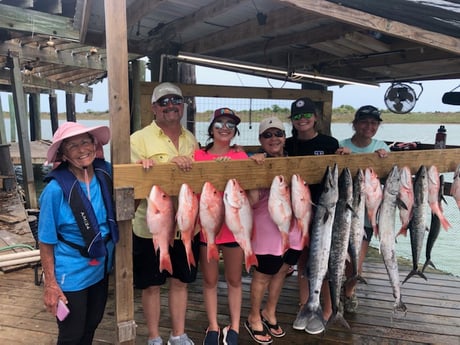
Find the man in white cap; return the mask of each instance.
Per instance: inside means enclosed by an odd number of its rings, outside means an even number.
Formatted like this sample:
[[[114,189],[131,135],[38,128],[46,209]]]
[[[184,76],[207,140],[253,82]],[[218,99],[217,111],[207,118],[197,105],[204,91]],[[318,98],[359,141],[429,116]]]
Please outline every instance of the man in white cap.
[[[159,270],[159,255],[154,249],[152,237],[146,222],[146,213],[147,205],[146,200],[142,200],[137,208],[133,224],[133,273],[135,287],[142,289],[142,303],[149,334],[148,345],[163,345],[159,331],[160,309],[160,288],[169,278],[169,308],[172,325],[171,333],[167,345],[194,345],[193,341],[185,334],[185,319],[188,293],[187,286],[196,279],[197,268],[192,265],[189,269],[185,250],[179,234],[170,250],[173,274]],[[198,144],[192,133],[185,129],[180,123],[184,110],[184,100],[180,87],[168,82],[164,82],[155,87],[152,96],[152,108],[154,119],[151,124],[131,135],[131,163],[141,163],[146,170],[158,163],[176,163],[180,169],[187,171],[191,169],[193,160],[193,152],[198,148]],[[199,242],[197,238],[193,243],[193,251],[195,259],[198,263]]]

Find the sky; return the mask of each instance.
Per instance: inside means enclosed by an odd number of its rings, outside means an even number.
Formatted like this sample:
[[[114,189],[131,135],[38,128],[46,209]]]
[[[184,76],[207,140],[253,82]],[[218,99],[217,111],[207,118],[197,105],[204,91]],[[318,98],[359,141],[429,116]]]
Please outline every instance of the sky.
[[[217,70],[209,68],[196,66],[197,84],[217,84],[230,86],[247,86],[285,88],[290,88],[299,89],[301,84],[295,83],[287,83],[282,81],[248,75],[240,73]],[[441,100],[444,93],[452,90],[458,87],[456,91],[460,91],[460,79],[455,80],[431,81],[422,81],[423,90],[420,95],[421,88],[416,84],[408,84],[412,87],[419,98],[412,112],[426,112],[431,111],[454,112],[460,111],[460,106],[449,105],[443,104]],[[384,98],[385,93],[390,84],[386,83],[377,88],[369,87],[348,85],[341,87],[332,87],[328,89],[333,92],[333,109],[343,105],[351,105],[356,109],[365,104],[370,104],[375,106],[380,109],[386,109]],[[84,96],[76,93],[75,100],[76,112],[99,111],[108,111],[108,95],[107,78],[103,82],[93,85],[93,100],[87,103],[84,102]],[[58,112],[65,112],[65,93],[61,91],[56,91],[58,102]],[[41,107],[43,112],[49,112],[48,95],[42,95],[41,100]],[[1,93],[2,109],[8,112],[8,94],[3,92]]]

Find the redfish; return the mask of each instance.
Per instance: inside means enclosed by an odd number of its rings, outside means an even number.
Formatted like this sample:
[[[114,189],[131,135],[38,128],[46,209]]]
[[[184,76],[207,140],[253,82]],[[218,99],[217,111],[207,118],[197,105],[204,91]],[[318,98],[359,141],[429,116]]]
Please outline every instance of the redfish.
[[[196,264],[192,248],[192,242],[195,232],[199,208],[199,202],[196,195],[188,184],[184,183],[181,186],[178,197],[178,208],[176,214],[176,220],[178,228],[181,233],[181,238],[185,248],[189,269],[192,265],[196,267]]]
[[[236,179],[230,179],[227,183],[224,192],[225,220],[226,224],[234,236],[236,241],[244,251],[245,259],[245,264],[247,272],[249,272],[251,266],[258,264],[257,259],[252,249],[251,241],[253,222],[252,209],[245,191],[239,184]]]
[[[207,259],[209,263],[211,259],[219,260],[218,250],[215,241],[215,239],[222,227],[224,220],[224,206],[221,193],[209,182],[205,182],[203,186],[199,202],[199,217],[202,233],[207,243]]]
[[[367,211],[367,214],[373,228],[374,235],[378,235],[377,216],[378,211],[381,204],[383,196],[383,192],[380,181],[375,171],[371,168],[365,168],[365,203]]]
[[[456,168],[453,179],[450,191],[450,195],[455,198],[458,207],[460,210],[460,163]]]
[[[291,192],[292,210],[298,226],[302,233],[302,241],[301,245],[304,247],[309,245],[309,230],[312,217],[312,209],[313,209],[311,197],[311,193],[309,187],[300,175],[294,174],[291,179]]]
[[[439,200],[440,180],[438,171],[436,166],[430,166],[427,173],[428,175],[428,202],[433,214],[435,214],[439,219],[443,228],[446,230],[451,227],[451,225],[444,215],[442,211],[441,206]]]
[[[289,235],[292,219],[292,213],[290,189],[284,176],[280,175],[274,177],[271,185],[268,203],[268,210],[273,221],[277,226],[280,231],[282,238],[282,247],[284,253],[289,247]]]
[[[160,272],[165,270],[172,274],[173,272],[171,260],[169,252],[169,246],[172,242],[173,238],[175,224],[174,219],[174,209],[171,197],[162,190],[160,186],[154,185],[152,188],[147,201],[148,205],[146,214],[147,224],[152,235],[155,252],[159,251],[159,257],[160,261],[159,268]]]
[[[396,236],[402,235],[406,236],[409,223],[412,217],[414,201],[414,192],[413,188],[412,175],[409,167],[406,166],[400,169],[400,184],[399,195],[400,199],[404,206],[399,208],[399,215],[401,223],[401,228]]]

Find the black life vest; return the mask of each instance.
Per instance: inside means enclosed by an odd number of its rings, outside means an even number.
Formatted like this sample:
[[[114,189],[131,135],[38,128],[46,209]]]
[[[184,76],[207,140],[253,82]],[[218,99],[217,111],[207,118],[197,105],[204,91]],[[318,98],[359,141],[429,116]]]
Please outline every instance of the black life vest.
[[[59,184],[63,190],[64,196],[69,204],[85,243],[84,247],[64,239],[62,235],[58,233],[58,239],[70,246],[80,251],[81,255],[85,257],[95,258],[107,255],[106,242],[111,239],[114,243],[118,242],[119,236],[118,227],[115,218],[112,195],[112,180],[104,160],[96,158],[93,163],[95,175],[99,182],[107,214],[107,221],[110,232],[110,236],[103,239],[94,210],[90,201],[82,189],[76,177],[68,168],[68,163],[64,162],[60,164],[57,168],[51,171],[45,178],[45,182],[55,179]]]

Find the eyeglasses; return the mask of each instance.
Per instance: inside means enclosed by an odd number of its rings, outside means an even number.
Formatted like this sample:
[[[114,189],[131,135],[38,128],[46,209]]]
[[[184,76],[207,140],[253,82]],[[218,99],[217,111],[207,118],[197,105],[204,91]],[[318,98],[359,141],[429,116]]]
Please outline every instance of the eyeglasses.
[[[312,118],[314,115],[314,113],[302,113],[304,114],[300,114],[292,115],[291,118],[293,120],[299,120],[303,118],[308,119]]]
[[[284,137],[285,134],[284,131],[279,130],[275,132],[263,132],[260,136],[266,139],[272,138],[274,136],[280,138]]]
[[[174,96],[170,97],[167,97],[161,98],[156,102],[162,107],[164,107],[168,105],[170,101],[173,105],[179,105],[183,103],[184,101],[182,97]]]
[[[216,121],[215,123],[214,121],[213,127],[216,129],[221,129],[225,127],[231,130],[236,128],[236,124],[233,122],[226,122]]]
[[[85,139],[78,142],[69,142],[64,144],[64,149],[68,151],[69,152],[73,152],[77,151],[80,147],[85,148],[87,148],[94,144],[92,140],[90,139]]]

